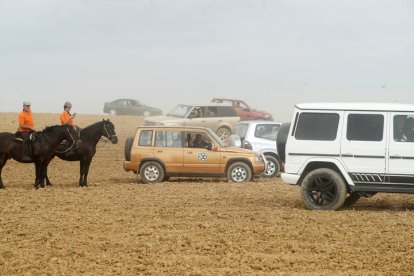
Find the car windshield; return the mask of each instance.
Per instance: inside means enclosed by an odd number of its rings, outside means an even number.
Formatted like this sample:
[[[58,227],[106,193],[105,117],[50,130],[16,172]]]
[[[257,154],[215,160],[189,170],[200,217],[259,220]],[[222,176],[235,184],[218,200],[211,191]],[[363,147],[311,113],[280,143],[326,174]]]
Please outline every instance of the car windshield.
[[[238,124],[235,131],[235,134],[239,136],[240,138],[240,139],[244,140],[248,127],[248,124]]]
[[[178,104],[180,105],[175,106],[168,114],[167,112],[167,116],[172,116],[177,117],[184,118],[187,114],[192,108],[192,106],[184,105]]]
[[[221,139],[217,134],[210,129],[208,130],[209,132],[217,142],[220,146],[221,147],[225,147],[227,146]]]

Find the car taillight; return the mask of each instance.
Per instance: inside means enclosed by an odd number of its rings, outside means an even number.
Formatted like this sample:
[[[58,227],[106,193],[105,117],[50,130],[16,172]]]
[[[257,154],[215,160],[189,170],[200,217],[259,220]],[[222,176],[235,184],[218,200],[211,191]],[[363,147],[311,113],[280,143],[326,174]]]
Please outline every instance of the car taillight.
[[[243,148],[247,149],[252,150],[252,144],[250,142],[246,141],[244,141],[243,144]]]

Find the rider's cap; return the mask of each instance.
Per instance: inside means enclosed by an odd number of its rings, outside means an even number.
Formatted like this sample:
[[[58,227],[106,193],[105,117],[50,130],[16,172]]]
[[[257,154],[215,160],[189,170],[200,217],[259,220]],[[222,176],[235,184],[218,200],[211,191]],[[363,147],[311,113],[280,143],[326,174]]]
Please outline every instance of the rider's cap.
[[[65,102],[64,107],[72,108],[72,104],[69,102]]]
[[[23,106],[31,106],[31,103],[28,101],[24,101],[23,104]]]

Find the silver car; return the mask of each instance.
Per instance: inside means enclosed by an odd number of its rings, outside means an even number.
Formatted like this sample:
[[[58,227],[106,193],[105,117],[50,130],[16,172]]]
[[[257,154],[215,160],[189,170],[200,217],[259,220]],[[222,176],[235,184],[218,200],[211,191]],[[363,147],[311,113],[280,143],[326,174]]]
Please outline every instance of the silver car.
[[[228,144],[231,145],[253,150],[264,155],[267,160],[267,169],[263,176],[268,177],[276,177],[280,171],[281,165],[280,159],[276,147],[276,137],[281,123],[270,121],[243,121],[238,123],[234,135],[230,136]]]

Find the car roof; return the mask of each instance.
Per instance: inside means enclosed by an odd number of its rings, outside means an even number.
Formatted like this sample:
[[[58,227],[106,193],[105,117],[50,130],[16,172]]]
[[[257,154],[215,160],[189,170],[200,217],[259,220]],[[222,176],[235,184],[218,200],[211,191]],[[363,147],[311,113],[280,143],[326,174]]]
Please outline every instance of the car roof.
[[[179,105],[195,106],[231,106],[230,104],[226,103],[221,103],[209,102],[207,103],[195,103],[197,104],[191,103],[190,104],[186,103],[185,103]]]
[[[183,126],[140,126],[137,128],[146,129],[184,129],[201,130],[207,130],[210,128],[205,127],[201,127]]]
[[[390,103],[381,103],[367,102],[345,103],[347,102],[339,103],[334,103],[307,103],[297,104],[296,107],[301,110],[334,110],[357,111],[400,111],[398,112],[405,111],[414,111],[414,104]]]
[[[244,100],[237,99],[223,98],[214,98],[211,100],[216,100],[231,101],[235,101],[244,102]]]
[[[249,120],[245,121],[241,121],[237,124],[244,124],[242,123],[247,124],[277,124],[281,125],[283,123],[279,122],[273,121],[255,120]]]

